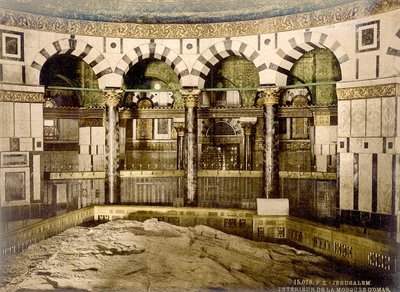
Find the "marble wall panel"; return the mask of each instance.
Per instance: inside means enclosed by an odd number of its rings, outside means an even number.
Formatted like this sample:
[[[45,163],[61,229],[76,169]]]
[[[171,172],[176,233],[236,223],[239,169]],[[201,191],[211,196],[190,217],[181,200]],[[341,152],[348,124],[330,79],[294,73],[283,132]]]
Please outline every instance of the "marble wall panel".
[[[31,119],[30,104],[28,103],[15,103],[14,105],[15,129],[15,137],[31,137]]]
[[[352,100],[351,103],[351,137],[363,137],[365,136],[366,114],[366,101],[364,100]]]
[[[327,170],[327,156],[323,155],[316,155],[316,167],[318,172],[326,172]]]
[[[78,141],[79,139],[79,131],[78,120],[68,119],[59,119],[58,122],[59,130],[59,134],[60,140],[65,141]]]
[[[340,168],[339,175],[340,183],[339,187],[340,197],[340,208],[347,210],[352,210],[353,208],[354,184],[353,173],[353,159],[354,153],[340,153]]]
[[[315,126],[315,144],[329,144],[330,142],[330,126]]]
[[[377,212],[380,213],[391,214],[392,212],[392,154],[378,154],[377,178]]]
[[[80,127],[79,130],[79,144],[82,145],[90,145],[91,139],[91,131],[90,127]]]
[[[33,138],[20,138],[20,151],[33,151]]]
[[[347,145],[348,139],[346,138],[338,138],[337,145],[337,152],[339,153],[343,153],[348,152],[347,149]]]
[[[350,115],[350,108],[351,102],[349,101],[339,101],[338,104],[338,128],[337,133],[338,137],[346,137],[350,136],[350,120],[351,122]]]
[[[36,137],[38,138],[43,136],[43,105],[40,103],[33,103],[30,105],[31,109],[31,124],[32,134],[31,132],[32,137]]]
[[[78,160],[79,158],[79,171],[90,171],[92,170],[91,155],[86,155],[80,154]]]
[[[8,138],[0,138],[0,152],[3,151],[10,151],[10,139]]]
[[[359,153],[382,153],[383,151],[383,139],[381,138],[351,138],[350,141],[350,152]]]
[[[91,145],[104,145],[105,143],[105,128],[103,127],[92,127],[91,130]]]
[[[14,137],[14,107],[13,103],[9,102],[0,102],[0,137]]]
[[[371,99],[367,99],[367,113],[366,132],[366,136],[369,137],[377,137],[381,136],[381,119],[382,121],[381,112],[381,99],[379,98],[375,98]]]
[[[41,180],[40,161],[40,155],[33,155],[33,167],[32,171],[33,175],[33,201],[36,201],[41,199]]]
[[[360,154],[359,157],[359,206],[359,210],[366,212],[372,212],[372,154]]]
[[[382,136],[387,137],[392,137],[396,135],[396,97],[390,97],[386,98],[382,98]]]

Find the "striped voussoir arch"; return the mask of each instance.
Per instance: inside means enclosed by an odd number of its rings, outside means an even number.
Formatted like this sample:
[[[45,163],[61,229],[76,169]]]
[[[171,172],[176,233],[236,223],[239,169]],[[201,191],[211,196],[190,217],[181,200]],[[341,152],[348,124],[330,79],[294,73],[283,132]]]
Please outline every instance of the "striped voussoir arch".
[[[182,77],[189,75],[189,72],[185,63],[179,55],[169,48],[161,44],[153,43],[147,43],[134,48],[127,53],[122,58],[118,63],[114,72],[115,73],[122,76],[127,73],[132,66],[146,59],[154,59],[162,61],[169,65],[174,71],[182,82]]]
[[[245,43],[239,41],[231,40],[226,40],[215,44],[210,47],[201,54],[195,63],[192,69],[191,74],[198,77],[198,88],[204,88],[205,82],[208,75],[210,71],[217,63],[230,56],[239,56],[243,57],[247,59],[254,64],[259,74],[261,80],[262,71],[267,70],[267,66],[264,62],[259,54],[255,50]]]
[[[314,49],[321,48],[329,49],[336,57],[340,65],[348,61],[349,57],[339,42],[326,34],[318,32],[307,31],[303,34],[289,39],[288,43],[281,48],[277,50],[277,54],[280,58],[279,65],[271,62],[268,68],[282,74],[277,74],[276,84],[286,84],[288,76],[290,75],[290,71],[295,62],[306,53]]]
[[[51,44],[41,50],[36,56],[34,60],[31,65],[34,68],[40,71],[45,63],[50,58],[55,55],[61,55],[63,54],[76,56],[84,61],[92,68],[98,79],[104,76],[113,72],[111,67],[106,59],[102,53],[87,43],[83,41],[78,39],[71,38],[69,39],[64,39],[55,41]]]

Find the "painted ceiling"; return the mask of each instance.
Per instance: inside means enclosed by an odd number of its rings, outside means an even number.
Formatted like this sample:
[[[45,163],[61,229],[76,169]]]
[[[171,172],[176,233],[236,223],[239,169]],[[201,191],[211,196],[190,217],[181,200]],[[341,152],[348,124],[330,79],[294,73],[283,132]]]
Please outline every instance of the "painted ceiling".
[[[287,0],[0,0],[0,8],[47,16],[71,19],[110,22],[133,23],[199,23],[232,22],[244,20],[250,20],[308,12],[354,2],[354,0],[301,0],[297,1]]]

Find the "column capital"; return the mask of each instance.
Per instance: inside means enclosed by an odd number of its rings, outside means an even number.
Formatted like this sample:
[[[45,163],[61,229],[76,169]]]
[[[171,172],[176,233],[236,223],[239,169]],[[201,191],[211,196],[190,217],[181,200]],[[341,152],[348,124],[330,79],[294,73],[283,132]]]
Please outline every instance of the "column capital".
[[[184,90],[180,90],[180,92],[184,99],[185,103],[185,107],[189,108],[193,108],[197,106],[199,101],[199,96],[201,91],[198,89],[188,90],[182,89]]]
[[[263,101],[262,104],[265,105],[271,105],[278,104],[279,100],[279,96],[281,91],[281,88],[277,87],[267,87],[263,88],[259,88],[258,91],[258,92]]]
[[[242,122],[241,124],[244,131],[244,133],[246,136],[250,136],[252,133],[254,123],[248,122]]]
[[[183,137],[185,133],[184,131],[185,129],[185,123],[183,122],[173,122],[173,126],[176,130],[178,136],[182,136]]]
[[[117,107],[122,97],[123,90],[121,89],[104,89],[102,92],[103,98],[106,105],[106,106],[111,107]]]

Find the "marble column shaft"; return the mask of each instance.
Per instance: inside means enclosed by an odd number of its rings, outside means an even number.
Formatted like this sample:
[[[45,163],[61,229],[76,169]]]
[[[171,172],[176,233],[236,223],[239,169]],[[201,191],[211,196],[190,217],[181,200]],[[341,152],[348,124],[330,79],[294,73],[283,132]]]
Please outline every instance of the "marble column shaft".
[[[103,92],[106,108],[106,141],[105,145],[106,157],[106,165],[105,188],[105,204],[109,204],[120,203],[120,189],[119,160],[120,151],[119,146],[119,125],[118,106],[121,96],[122,90],[105,90]]]
[[[263,98],[264,134],[265,139],[263,161],[263,194],[265,198],[277,198],[279,195],[279,132],[277,114],[277,107],[280,88],[276,87],[272,87],[270,88],[264,88],[259,90]]]
[[[173,126],[176,130],[177,134],[177,170],[183,170],[184,168],[184,142],[185,128],[185,124],[180,122],[174,122]]]
[[[193,206],[197,206],[198,202],[198,127],[197,110],[199,98],[200,90],[194,90],[190,91],[186,90],[180,90],[181,93],[184,99],[185,103],[185,121],[186,147],[185,155],[186,159],[185,164],[186,164],[185,171],[185,205]]]
[[[245,170],[251,170],[252,168],[252,156],[251,137],[253,124],[251,123],[243,123],[242,125],[244,132],[245,139],[244,144],[244,166]]]

